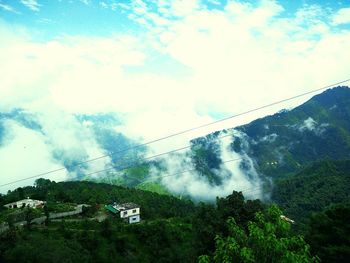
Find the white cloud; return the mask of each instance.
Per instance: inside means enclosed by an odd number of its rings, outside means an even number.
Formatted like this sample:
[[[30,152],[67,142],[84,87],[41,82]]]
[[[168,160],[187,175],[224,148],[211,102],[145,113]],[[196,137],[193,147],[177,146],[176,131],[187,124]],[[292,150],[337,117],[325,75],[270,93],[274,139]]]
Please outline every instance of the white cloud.
[[[310,117],[306,119],[303,123],[298,129],[301,131],[307,130],[311,131],[314,130],[317,124],[317,122],[315,121]]]
[[[41,6],[38,2],[37,0],[21,0],[21,3],[26,6],[33,11],[37,11],[36,12],[40,11],[40,6]]]
[[[214,200],[217,196],[222,197],[231,194],[233,190],[238,191],[242,191],[247,198],[265,198],[262,194],[262,183],[254,167],[253,160],[243,152],[241,153],[232,152],[230,149],[231,137],[216,141],[221,149],[221,159],[224,163],[221,164],[219,169],[212,169],[211,171],[218,178],[222,179],[222,184],[218,185],[210,184],[206,176],[202,176],[196,172],[192,161],[188,154],[177,154],[165,159],[167,170],[166,172],[153,169],[151,178],[156,178],[160,176],[163,184],[171,191],[180,195],[186,194],[197,199],[204,200]],[[237,131],[233,131],[235,137],[241,138],[243,143],[245,142],[242,134]],[[245,169],[241,167],[243,162],[245,163]]]
[[[15,10],[12,6],[0,3],[0,8],[1,8],[6,11],[11,12],[18,14],[19,14],[19,12]]]
[[[108,4],[102,1],[99,3],[101,7],[106,9],[107,7],[108,9]]]
[[[278,136],[276,133],[272,133],[272,134],[267,135],[261,138],[260,141],[263,142],[274,142]]]
[[[171,2],[170,8],[171,14],[175,16],[182,17],[188,15],[192,13],[199,7],[200,1],[196,0],[174,0],[169,2]]]
[[[153,138],[212,120],[207,114],[211,112],[225,112],[232,115],[259,106],[342,79],[347,73],[347,64],[350,58],[349,47],[350,33],[346,31],[341,34],[331,32],[326,24],[315,25],[315,20],[305,21],[305,13],[313,13],[316,20],[320,11],[317,7],[301,9],[295,18],[276,18],[284,9],[274,1],[263,1],[257,6],[230,1],[223,10],[208,11],[197,1],[189,1],[159,2],[158,6],[173,15],[177,15],[176,6],[186,5],[181,18],[173,20],[164,15],[150,11],[145,1],[135,1],[132,8],[140,8],[139,12],[134,14],[140,23],[148,25],[146,33],[138,35],[116,36],[109,38],[75,37],[66,37],[52,41],[37,43],[12,32],[1,35],[2,45],[1,62],[4,76],[1,80],[2,107],[7,106],[29,107],[39,110],[40,105],[54,105],[67,111],[79,112],[115,111],[129,114],[130,133],[137,134],[141,130],[145,138]],[[125,71],[126,67],[145,68],[146,62],[159,54],[164,54],[186,66],[192,73],[184,78],[163,76],[143,71],[131,74]],[[254,113],[211,128],[217,129],[236,125],[306,100],[300,100]],[[318,30],[319,39],[310,39],[310,30],[318,26],[325,27],[325,30]],[[149,53],[150,46],[156,49]],[[175,122],[171,116],[177,116]],[[21,71],[21,78],[16,77]]]
[[[333,17],[333,23],[336,25],[345,24],[349,24],[350,22],[350,8],[343,8],[339,10],[338,11]]]
[[[65,169],[56,172],[41,176],[48,179],[60,181],[77,177],[78,172],[87,174],[92,172],[101,171],[111,164],[111,160],[108,156],[81,166],[73,166],[78,163],[98,157],[103,156],[106,154],[101,148],[95,138],[91,125],[86,125],[86,123],[80,123],[71,115],[56,109],[47,107],[45,112],[34,115],[36,121],[43,127],[39,130],[34,130],[24,127],[18,122],[11,120],[7,120],[3,121],[5,133],[5,137],[2,138],[2,147],[0,147],[0,164],[2,167],[1,180],[4,184],[19,180],[65,167],[72,168],[69,172]],[[11,184],[0,189],[0,192],[5,192],[9,189],[13,189],[19,186],[33,183],[38,177],[34,177],[16,184]],[[102,173],[95,176],[102,176]]]
[[[114,10],[118,9],[119,8],[123,9],[124,10],[130,10],[131,7],[129,5],[122,3],[112,3],[111,5],[111,9]]]
[[[154,46],[193,70],[194,74],[188,82],[188,89],[193,97],[197,96],[199,103],[211,108],[213,107],[220,111],[232,112],[233,106],[237,110],[246,109],[252,105],[261,105],[263,101],[271,101],[317,87],[342,79],[346,76],[346,59],[340,58],[349,47],[345,40],[349,38],[349,32],[331,33],[330,26],[320,20],[322,9],[317,6],[308,6],[299,10],[294,18],[276,18],[284,9],[274,1],[263,1],[261,5],[254,7],[249,4],[230,1],[223,11],[209,11],[204,8],[190,8],[183,18],[175,20],[167,19],[168,23],[163,22],[156,25],[150,32],[154,32]],[[168,11],[176,16],[176,12],[169,6]],[[324,72],[322,80],[318,77],[320,70]],[[151,14],[149,13],[142,17],[151,20]],[[336,64],[339,71],[335,73],[332,65]],[[337,53],[342,62],[338,65]],[[326,57],[327,63],[322,62]],[[328,49],[324,46],[329,43]],[[296,105],[293,103],[286,106]]]
[[[324,133],[329,125],[330,124],[326,123],[318,124],[313,118],[309,117],[300,125],[293,126],[295,127],[301,132],[306,131],[304,130],[313,131],[316,135],[320,136]]]
[[[90,5],[91,4],[91,0],[81,0],[79,1],[86,5]]]
[[[16,123],[8,120],[5,124],[6,133],[10,135],[4,138],[4,144],[0,149],[0,159],[1,173],[0,177],[2,184],[4,184],[25,178],[62,167],[50,156],[48,147],[45,143],[45,137],[41,134],[23,127]],[[23,181],[16,184],[0,188],[0,192],[6,192],[8,187],[9,188],[13,189],[17,187],[33,183],[36,178],[24,181]],[[66,172],[64,170],[54,174],[50,179],[57,180],[63,180],[67,178]]]

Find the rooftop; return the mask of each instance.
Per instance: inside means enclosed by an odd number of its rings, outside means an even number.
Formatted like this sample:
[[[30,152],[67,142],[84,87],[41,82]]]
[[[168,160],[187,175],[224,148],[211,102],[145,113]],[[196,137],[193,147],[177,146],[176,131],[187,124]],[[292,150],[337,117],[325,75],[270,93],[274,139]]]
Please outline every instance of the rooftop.
[[[44,203],[45,201],[38,200],[27,198],[25,199],[24,199],[13,202],[6,204],[7,205],[11,205],[19,203],[33,202],[38,203],[42,203],[40,202]]]
[[[111,206],[119,211],[127,210],[137,208],[141,207],[140,206],[134,203],[129,202],[127,203],[119,204],[115,203]]]
[[[140,206],[134,203],[128,202],[130,203],[125,203],[120,205],[124,207],[126,208],[124,209],[128,209],[139,208]]]

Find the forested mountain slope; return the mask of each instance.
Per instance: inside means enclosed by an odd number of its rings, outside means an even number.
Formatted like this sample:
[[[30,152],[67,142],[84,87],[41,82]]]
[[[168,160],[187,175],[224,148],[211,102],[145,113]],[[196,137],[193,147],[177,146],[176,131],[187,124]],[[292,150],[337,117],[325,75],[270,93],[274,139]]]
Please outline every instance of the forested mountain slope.
[[[304,219],[314,212],[319,212],[324,210],[329,206],[342,203],[350,202],[350,160],[342,161],[334,161],[328,160],[314,163],[297,174],[283,178],[275,180],[272,196],[272,199],[280,205],[290,217],[297,220]]]
[[[350,157],[350,89],[346,87],[338,87],[326,91],[316,96],[300,106],[290,111],[284,111],[255,121],[247,125],[236,128],[246,135],[250,146],[248,153],[256,160],[260,171],[270,176],[279,176],[285,173],[297,171],[301,166],[310,162],[327,158],[332,159],[346,159]],[[239,151],[241,149],[239,139],[234,148]]]
[[[212,172],[219,168],[223,161],[225,153],[242,159],[239,168],[248,180],[256,180],[252,174],[253,167],[260,178],[276,178],[297,172],[307,165],[318,160],[329,159],[341,160],[350,158],[350,89],[346,87],[335,87],[315,96],[303,104],[291,110],[284,110],[272,115],[254,121],[246,125],[213,133],[203,137],[192,140],[192,160],[197,165],[199,170],[204,168],[200,164],[205,163],[206,171],[201,173],[209,178],[213,185],[221,185],[223,178],[222,174]],[[232,134],[229,147],[223,148],[219,138],[228,134]]]

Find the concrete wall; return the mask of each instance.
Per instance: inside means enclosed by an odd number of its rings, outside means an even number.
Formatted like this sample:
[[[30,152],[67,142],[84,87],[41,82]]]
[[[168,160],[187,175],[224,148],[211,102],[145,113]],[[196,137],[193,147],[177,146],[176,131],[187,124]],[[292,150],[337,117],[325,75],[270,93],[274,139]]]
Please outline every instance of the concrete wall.
[[[140,214],[140,208],[133,208],[135,209],[130,209],[123,211],[120,212],[120,217],[123,218],[127,218],[131,216],[138,215]]]
[[[128,222],[129,224],[136,223],[140,222],[141,218],[140,219],[140,215],[136,215],[132,216],[128,218]]]

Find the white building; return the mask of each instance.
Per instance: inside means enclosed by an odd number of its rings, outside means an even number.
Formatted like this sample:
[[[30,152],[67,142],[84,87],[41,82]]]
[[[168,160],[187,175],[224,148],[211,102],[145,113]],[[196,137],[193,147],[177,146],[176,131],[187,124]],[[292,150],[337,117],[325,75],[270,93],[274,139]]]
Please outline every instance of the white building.
[[[112,208],[114,208],[115,209],[117,213],[119,213],[121,218],[126,220],[129,224],[134,223],[140,222],[141,218],[140,217],[140,206],[136,204],[132,203],[117,204],[115,202],[113,205],[109,205],[109,207],[111,208],[106,208],[113,212],[113,209],[109,209]]]
[[[25,199],[14,202],[4,205],[6,207],[11,209],[15,208],[28,207],[36,209],[34,208],[42,207],[46,202],[44,201],[36,200],[28,198],[26,199]]]
[[[283,215],[280,215],[280,218],[283,220],[293,224],[295,223],[295,221]]]

